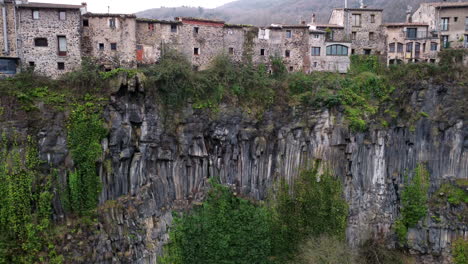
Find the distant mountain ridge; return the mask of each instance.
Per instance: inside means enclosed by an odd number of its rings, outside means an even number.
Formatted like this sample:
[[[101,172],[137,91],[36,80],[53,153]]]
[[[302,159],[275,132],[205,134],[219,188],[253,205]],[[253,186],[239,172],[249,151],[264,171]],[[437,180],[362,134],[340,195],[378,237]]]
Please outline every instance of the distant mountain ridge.
[[[222,19],[228,23],[243,24],[249,24],[261,26],[273,23],[280,23],[295,24],[301,21],[310,21],[313,12],[317,15],[318,21],[327,22],[332,9],[344,7],[344,0],[241,0],[237,0],[213,9],[208,9],[200,7],[154,8],[137,13],[137,17],[172,20],[174,17],[181,16]],[[417,9],[420,3],[427,2],[440,2],[432,0],[364,0],[365,4],[370,8],[380,8],[384,9],[384,22],[396,22],[405,20],[406,12],[408,5],[412,6],[413,11]],[[348,0],[349,7],[359,7],[359,0]],[[456,2],[457,0],[450,0],[447,2]]]

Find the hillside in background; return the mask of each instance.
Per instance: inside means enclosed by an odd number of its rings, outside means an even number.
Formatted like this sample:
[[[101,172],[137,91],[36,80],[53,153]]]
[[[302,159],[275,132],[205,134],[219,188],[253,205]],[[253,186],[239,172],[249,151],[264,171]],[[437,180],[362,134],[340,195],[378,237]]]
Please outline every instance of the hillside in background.
[[[140,17],[162,19],[173,19],[177,16],[186,16],[206,18],[215,18],[224,20],[229,23],[260,25],[268,25],[272,23],[283,23],[288,24],[297,23],[301,21],[309,21],[313,13],[317,14],[318,20],[322,22],[327,22],[332,9],[344,7],[344,0],[330,0],[326,1],[320,0],[237,0],[214,9],[207,9],[200,7],[155,8],[136,13]],[[368,7],[384,9],[384,20],[387,22],[404,21],[405,17],[405,13],[408,5],[413,6],[413,11],[417,9],[418,5],[423,2],[438,2],[433,0],[365,0]],[[359,1],[357,0],[348,0],[349,7],[359,7]]]

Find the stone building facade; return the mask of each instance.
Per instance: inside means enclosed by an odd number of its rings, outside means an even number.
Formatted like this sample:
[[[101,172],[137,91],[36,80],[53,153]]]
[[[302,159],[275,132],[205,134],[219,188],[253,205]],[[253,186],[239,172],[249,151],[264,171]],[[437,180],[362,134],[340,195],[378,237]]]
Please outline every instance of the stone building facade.
[[[136,67],[136,47],[137,43],[136,36],[137,24],[135,15],[121,14],[106,14],[88,13],[83,15],[83,55],[97,58],[102,67],[107,70],[120,67],[128,68],[132,68]]]
[[[385,53],[384,37],[382,27],[383,9],[371,9],[364,6],[360,8],[354,8],[334,9],[329,19],[329,23],[339,25],[344,27],[344,35],[346,40],[351,41],[352,45],[351,54],[377,55],[381,55]]]
[[[392,23],[384,25],[385,26],[385,30],[387,49],[387,65],[414,62],[426,62],[435,63],[437,59],[437,55],[440,50],[440,40],[437,36],[433,36],[429,30],[429,25],[422,23],[412,23],[409,22],[405,23]]]
[[[442,48],[468,48],[468,2],[439,2],[437,3],[422,3],[412,16],[412,21],[415,22],[428,24],[430,32],[441,39]]]
[[[14,74],[20,68],[33,67],[37,71],[54,78],[78,68],[83,57],[95,57],[105,71],[119,67],[130,68],[157,63],[166,50],[173,49],[185,54],[196,70],[207,69],[216,56],[223,54],[238,62],[249,62],[266,65],[271,72],[271,57],[281,58],[289,71],[313,72],[317,71],[348,72],[351,54],[377,54],[389,64],[405,62],[435,62],[437,53],[443,46],[468,47],[468,3],[425,3],[405,23],[382,24],[383,9],[368,8],[362,3],[360,8],[337,8],[332,11],[328,24],[317,23],[314,15],[310,24],[304,22],[294,25],[273,24],[267,27],[257,27],[246,25],[231,25],[219,20],[179,17],[172,21],[138,18],[132,14],[99,14],[86,12],[86,6],[34,3],[23,0],[0,0],[0,23],[2,52],[0,58],[0,75]]]
[[[0,35],[2,36],[0,39],[1,52],[0,55],[0,71],[9,75],[15,74],[18,70],[19,62],[17,42],[16,17],[16,9],[14,4],[12,0],[7,0],[0,4],[1,11],[0,28]]]

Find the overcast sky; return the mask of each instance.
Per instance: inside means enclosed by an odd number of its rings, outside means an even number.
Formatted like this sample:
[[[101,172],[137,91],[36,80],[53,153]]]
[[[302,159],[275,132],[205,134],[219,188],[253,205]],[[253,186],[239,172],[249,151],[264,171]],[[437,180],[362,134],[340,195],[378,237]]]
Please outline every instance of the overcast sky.
[[[52,3],[75,4],[79,4],[82,2],[87,2],[88,6],[88,11],[93,12],[107,12],[109,5],[110,7],[110,13],[133,13],[144,10],[152,8],[157,8],[162,6],[169,7],[176,7],[184,5],[187,6],[192,6],[196,7],[201,6],[207,8],[213,8],[225,4],[234,0],[30,0],[30,2],[43,2]]]

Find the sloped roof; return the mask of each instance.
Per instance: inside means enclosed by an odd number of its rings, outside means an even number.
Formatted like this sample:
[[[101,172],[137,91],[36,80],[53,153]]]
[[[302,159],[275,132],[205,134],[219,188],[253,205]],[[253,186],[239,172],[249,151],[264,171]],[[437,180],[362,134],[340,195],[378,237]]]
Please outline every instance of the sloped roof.
[[[316,26],[318,28],[344,28],[343,26],[335,24],[317,24],[313,25]]]
[[[174,21],[162,20],[156,19],[140,18],[136,18],[137,22],[146,23],[151,23],[168,24],[181,24],[181,22],[179,21]]]
[[[424,23],[386,23],[388,24],[384,24],[383,26],[388,27],[398,27],[415,26],[423,26],[428,27],[428,24]]]
[[[426,4],[437,7],[442,8],[449,8],[464,7],[468,7],[468,2],[437,2],[435,3],[426,3]]]
[[[60,4],[46,3],[31,2],[27,3],[18,5],[18,7],[23,8],[27,8],[46,9],[79,9],[85,6],[80,5],[72,5]]]
[[[183,22],[184,20],[193,21],[206,22],[211,23],[215,23],[224,24],[225,22],[225,21],[214,19],[197,18],[193,17],[176,17],[176,20],[181,21]]]
[[[124,14],[106,13],[93,13],[89,12],[85,14],[82,16],[87,17],[112,17],[129,18],[136,18],[136,15],[134,14]]]

